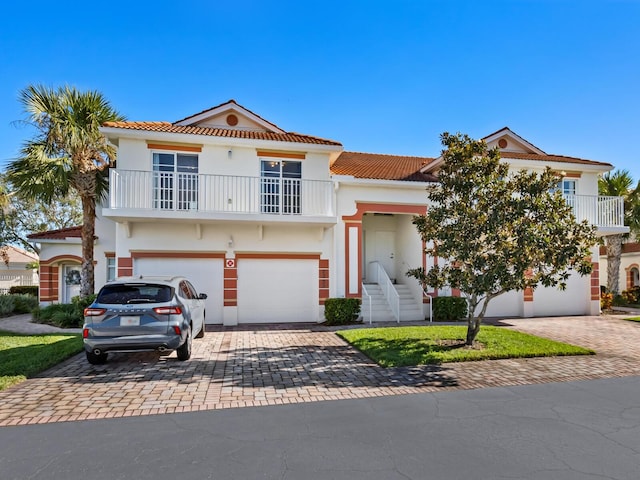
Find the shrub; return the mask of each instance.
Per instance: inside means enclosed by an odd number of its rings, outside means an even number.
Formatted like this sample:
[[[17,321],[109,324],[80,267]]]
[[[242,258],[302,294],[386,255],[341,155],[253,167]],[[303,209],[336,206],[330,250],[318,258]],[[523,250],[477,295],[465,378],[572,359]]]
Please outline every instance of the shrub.
[[[354,298],[330,298],[325,300],[325,316],[327,325],[343,325],[351,323],[357,320],[359,316],[361,303],[360,299]]]
[[[611,293],[606,292],[602,292],[601,295],[600,300],[601,310],[605,311],[606,310],[610,310],[613,304],[614,300],[614,295]]]
[[[0,295],[0,316],[8,316],[12,314],[14,310],[15,304],[14,298],[10,295]]]
[[[9,294],[26,294],[38,297],[38,291],[39,287],[37,286],[12,286],[9,290]]]
[[[38,305],[38,299],[32,295],[28,294],[20,294],[16,295],[11,295],[14,301],[14,308],[13,313],[20,314],[29,313],[33,311]]]
[[[95,301],[96,295],[94,294],[86,297],[81,297],[77,296],[72,298],[72,304],[54,304],[41,308],[36,308],[33,312],[33,318],[38,323],[45,323],[54,325],[61,328],[74,328],[81,327],[84,320],[83,313],[84,309]]]
[[[618,294],[616,295],[611,294],[613,295],[613,299],[612,304],[615,306],[623,306],[627,304],[627,302],[623,296]]]
[[[621,294],[627,304],[636,304],[640,303],[640,286],[636,286],[624,291]]]
[[[434,321],[457,321],[467,317],[467,300],[462,297],[432,297],[433,306],[433,310]]]

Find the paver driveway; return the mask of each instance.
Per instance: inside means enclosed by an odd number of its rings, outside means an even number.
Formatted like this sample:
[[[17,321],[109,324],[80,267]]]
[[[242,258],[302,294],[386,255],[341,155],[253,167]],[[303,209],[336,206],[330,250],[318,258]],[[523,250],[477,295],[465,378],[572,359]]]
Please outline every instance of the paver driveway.
[[[326,328],[313,325],[272,328],[240,328],[209,331],[203,341],[195,341],[192,360],[180,363],[174,356],[161,357],[156,354],[110,355],[110,361],[104,366],[90,366],[81,354],[40,375],[0,393],[0,426],[165,413],[402,394],[451,389],[464,389],[635,375],[640,375],[640,324],[609,317],[569,317],[559,318],[505,320],[501,324],[507,327],[591,348],[598,354],[590,356],[500,360],[431,366],[384,369],[374,364]]]

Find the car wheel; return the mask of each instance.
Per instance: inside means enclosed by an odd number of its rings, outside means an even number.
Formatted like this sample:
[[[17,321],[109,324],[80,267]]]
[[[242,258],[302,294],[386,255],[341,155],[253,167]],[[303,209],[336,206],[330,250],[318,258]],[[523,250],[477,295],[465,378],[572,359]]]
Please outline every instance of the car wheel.
[[[176,350],[177,354],[177,358],[182,361],[186,361],[191,357],[192,337],[192,331],[190,326],[187,331],[187,336],[184,343]]]
[[[97,355],[93,352],[85,351],[87,359],[90,364],[97,365],[104,364],[107,360],[108,353],[102,353]]]

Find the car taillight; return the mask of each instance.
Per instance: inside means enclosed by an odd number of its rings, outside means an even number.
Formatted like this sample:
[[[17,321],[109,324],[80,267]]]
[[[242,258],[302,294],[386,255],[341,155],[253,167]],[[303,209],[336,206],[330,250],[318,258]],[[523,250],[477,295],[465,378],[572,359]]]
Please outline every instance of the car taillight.
[[[178,314],[182,314],[182,309],[178,306],[171,306],[167,307],[157,307],[153,308],[153,311],[158,314],[165,315]]]
[[[89,330],[88,328],[84,328],[83,331],[83,338],[88,338],[89,334]]]
[[[181,335],[181,330],[179,326],[173,326],[174,331],[176,334],[177,335]]]
[[[84,311],[84,316],[98,316],[103,315],[106,311],[106,309],[100,308],[85,308]]]

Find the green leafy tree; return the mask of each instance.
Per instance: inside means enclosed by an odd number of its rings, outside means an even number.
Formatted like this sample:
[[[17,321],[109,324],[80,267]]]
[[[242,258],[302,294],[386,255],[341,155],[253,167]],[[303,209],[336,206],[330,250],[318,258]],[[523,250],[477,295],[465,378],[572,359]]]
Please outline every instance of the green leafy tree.
[[[82,207],[82,253],[81,296],[91,295],[94,291],[94,248],[96,204],[107,193],[107,178],[104,173],[115,158],[115,149],[106,140],[98,129],[104,122],[123,120],[122,116],[114,110],[101,93],[94,91],[81,92],[74,88],[67,86],[55,89],[37,85],[28,87],[21,91],[19,100],[27,117],[25,121],[35,129],[35,135],[23,145],[20,156],[7,166],[7,178],[23,198],[32,199],[47,203],[67,197],[70,192],[75,192],[80,199]]]
[[[526,171],[510,172],[508,163],[501,163],[498,149],[488,150],[484,141],[475,141],[465,135],[442,133],[441,140],[445,147],[439,181],[428,190],[429,207],[427,215],[415,217],[414,223],[427,246],[427,254],[448,260],[425,271],[421,268],[411,270],[406,274],[417,278],[424,288],[428,286],[438,289],[447,286],[460,290],[469,302],[466,344],[471,345],[476,337],[490,301],[502,294],[515,290],[535,289],[539,286],[564,288],[572,270],[584,275],[591,273],[591,248],[596,244],[595,229],[586,222],[578,223],[561,193],[554,190],[559,177],[548,169],[542,173]]]
[[[623,197],[625,214],[624,221],[625,225],[629,226],[632,233],[636,235],[640,234],[640,181],[633,188],[633,180],[628,170],[617,170],[613,172],[608,172],[599,179],[598,184],[599,194],[605,196],[618,196]],[[618,234],[605,237],[605,243],[607,254],[607,287],[610,292],[617,294],[620,292],[619,280],[619,275],[622,251],[622,245],[628,234]]]
[[[70,192],[67,198],[54,200],[50,204],[31,198],[24,198],[18,193],[7,194],[5,206],[0,210],[0,245],[15,245],[39,255],[39,249],[26,237],[30,234],[75,226],[82,224],[82,208],[79,198],[75,192]],[[4,175],[0,175],[0,191],[11,192],[13,188],[8,183]]]

